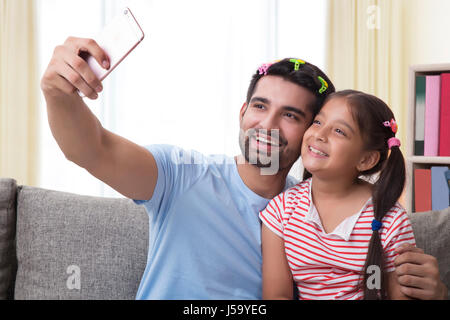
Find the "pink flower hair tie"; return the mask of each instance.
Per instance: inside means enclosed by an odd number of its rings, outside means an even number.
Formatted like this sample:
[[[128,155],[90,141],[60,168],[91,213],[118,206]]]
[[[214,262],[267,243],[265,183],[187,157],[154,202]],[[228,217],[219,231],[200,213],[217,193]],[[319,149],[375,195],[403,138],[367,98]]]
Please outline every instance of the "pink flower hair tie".
[[[395,146],[400,147],[401,145],[401,143],[399,139],[394,137],[391,138],[387,140],[389,141],[387,141],[389,149],[390,149]]]
[[[262,75],[267,75],[267,72],[269,68],[272,64],[273,63],[265,63],[259,67],[258,70],[258,71],[260,75],[264,74]]]

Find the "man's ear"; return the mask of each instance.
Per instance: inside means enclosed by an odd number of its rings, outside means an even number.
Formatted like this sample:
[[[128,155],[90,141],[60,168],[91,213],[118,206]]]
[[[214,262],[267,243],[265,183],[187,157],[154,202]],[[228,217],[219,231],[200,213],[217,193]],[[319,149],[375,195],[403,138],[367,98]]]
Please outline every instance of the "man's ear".
[[[380,154],[379,151],[366,151],[363,155],[359,162],[357,166],[357,170],[360,172],[363,172],[371,169],[378,163],[380,158]]]
[[[246,101],[242,106],[239,114],[239,118],[240,122],[242,120],[245,113],[247,109],[247,104]]]

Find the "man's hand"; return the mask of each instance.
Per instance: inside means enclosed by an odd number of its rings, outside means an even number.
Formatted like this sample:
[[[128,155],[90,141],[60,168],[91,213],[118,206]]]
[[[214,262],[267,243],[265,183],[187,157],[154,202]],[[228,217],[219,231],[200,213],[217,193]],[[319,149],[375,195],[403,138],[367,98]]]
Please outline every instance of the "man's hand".
[[[91,55],[107,70],[110,66],[109,59],[105,52],[94,40],[81,38],[69,37],[63,44],[55,48],[52,58],[45,72],[41,81],[41,88],[45,95],[57,96],[62,95],[69,95],[74,93],[78,90],[86,96],[92,99],[96,99],[99,93],[102,89],[102,85],[88,65],[86,61],[79,55],[83,53],[87,53]]]
[[[409,244],[405,244],[396,249],[397,256],[394,262],[396,269],[395,271],[398,277],[401,292],[410,297],[413,298],[425,300],[442,299],[448,299],[448,294],[447,289],[440,279],[438,264],[436,258],[430,255],[424,253],[424,251]]]

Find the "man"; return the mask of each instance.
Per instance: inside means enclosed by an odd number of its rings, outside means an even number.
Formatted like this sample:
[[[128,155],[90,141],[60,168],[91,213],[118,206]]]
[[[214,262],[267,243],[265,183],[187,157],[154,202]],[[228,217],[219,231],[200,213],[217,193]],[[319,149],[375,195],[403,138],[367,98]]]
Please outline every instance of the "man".
[[[266,66],[254,75],[248,91],[247,99],[240,111],[240,145],[242,154],[234,158],[222,156],[207,156],[194,152],[189,153],[174,146],[156,145],[143,148],[103,128],[98,120],[79,96],[77,90],[94,100],[103,87],[79,54],[88,51],[104,68],[109,68],[108,57],[93,39],[68,38],[63,46],[58,46],[41,81],[41,86],[47,103],[48,119],[53,135],[67,159],[77,164],[122,194],[145,206],[150,216],[150,236],[148,262],[137,295],[137,299],[260,299],[262,290],[261,276],[260,224],[257,213],[266,206],[269,200],[294,183],[287,174],[299,155],[303,135],[327,95],[335,90],[332,83],[323,72],[313,65],[294,59],[286,59],[271,66]],[[436,261],[433,257],[423,254],[419,249],[405,248],[405,253],[398,256],[399,283],[404,285],[405,293],[416,298],[445,298],[446,289],[440,280]]]

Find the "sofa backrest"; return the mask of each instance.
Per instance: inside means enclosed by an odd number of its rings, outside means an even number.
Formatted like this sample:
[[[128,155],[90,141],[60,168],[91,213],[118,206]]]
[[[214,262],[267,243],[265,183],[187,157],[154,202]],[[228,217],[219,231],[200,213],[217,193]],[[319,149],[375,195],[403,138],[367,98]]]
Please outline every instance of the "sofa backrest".
[[[148,248],[148,215],[143,207],[135,205],[131,200],[91,197],[31,187],[18,187],[14,179],[0,179],[0,299],[134,299],[142,275],[146,265]],[[410,214],[417,246],[438,259],[441,278],[450,290],[450,207],[444,210]]]
[[[14,299],[134,299],[146,265],[148,248],[148,216],[144,207],[135,205],[130,199],[91,197],[25,186],[18,189],[17,202],[17,255],[18,265],[15,286]]]

